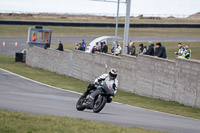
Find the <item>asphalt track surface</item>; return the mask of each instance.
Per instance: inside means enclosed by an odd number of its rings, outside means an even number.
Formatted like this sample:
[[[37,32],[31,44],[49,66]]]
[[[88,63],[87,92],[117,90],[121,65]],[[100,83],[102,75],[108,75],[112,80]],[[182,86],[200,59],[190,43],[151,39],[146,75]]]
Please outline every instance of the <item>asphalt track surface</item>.
[[[8,54],[12,54],[13,56],[16,52],[20,52],[27,47],[26,41],[27,43],[27,37],[0,37],[0,53]],[[156,41],[154,42],[163,41],[196,41],[200,41],[200,37],[159,37],[141,36],[137,36],[133,37],[130,37],[130,40],[137,41],[145,42],[150,41]],[[58,40],[60,40],[64,43],[70,43],[81,42],[81,39],[84,38],[86,42],[90,42],[96,38],[98,37],[96,36],[84,36],[86,37],[78,36],[65,36],[55,37],[53,35],[51,44],[57,44]],[[6,47],[2,47],[3,41],[7,42],[6,43]],[[16,40],[18,42],[18,46],[16,48],[15,45]]]
[[[7,109],[13,111],[18,111],[33,114],[44,115],[67,116],[73,118],[82,118],[87,120],[96,121],[118,125],[134,127],[139,127],[147,129],[154,130],[164,131],[176,133],[200,133],[200,120],[179,116],[160,112],[144,109],[137,107],[127,105],[113,102],[109,104],[106,104],[105,108],[99,113],[93,113],[91,110],[79,111],[76,110],[75,105],[77,101],[80,96],[78,93],[61,89],[47,85],[36,82],[9,72],[2,69],[0,69],[0,109]]]

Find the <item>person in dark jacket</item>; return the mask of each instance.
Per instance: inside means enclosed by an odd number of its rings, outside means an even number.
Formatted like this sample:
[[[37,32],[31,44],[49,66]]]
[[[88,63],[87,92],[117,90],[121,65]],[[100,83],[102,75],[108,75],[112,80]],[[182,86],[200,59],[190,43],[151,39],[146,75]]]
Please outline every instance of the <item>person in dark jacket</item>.
[[[50,45],[47,39],[45,42],[44,50],[45,49],[46,49],[50,47]]]
[[[97,41],[96,44],[92,49],[92,53],[95,53],[96,51],[99,52],[99,43]]]
[[[83,51],[83,48],[81,43],[79,43],[79,48],[77,49]]]
[[[139,54],[142,55],[146,54],[147,51],[146,46],[145,46],[141,43],[139,46]]]
[[[152,56],[154,56],[154,44],[151,42],[149,42],[149,47],[146,54]]]
[[[63,51],[63,45],[61,41],[59,41],[59,45],[57,49],[57,50],[62,51]]]
[[[160,43],[156,43],[156,48],[155,57],[166,58],[167,58],[166,50],[164,46],[161,46],[163,45],[159,42]]]
[[[108,53],[108,47],[106,43],[107,42],[103,42],[102,51],[104,53]]]
[[[99,52],[103,52],[103,42],[100,42],[100,47]]]

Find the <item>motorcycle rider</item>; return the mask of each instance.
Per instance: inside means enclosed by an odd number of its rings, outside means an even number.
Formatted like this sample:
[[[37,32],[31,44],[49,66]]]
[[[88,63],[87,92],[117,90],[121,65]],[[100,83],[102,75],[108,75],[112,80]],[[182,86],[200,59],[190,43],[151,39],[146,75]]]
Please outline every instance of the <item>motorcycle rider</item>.
[[[117,73],[116,69],[111,69],[108,74],[104,74],[95,79],[94,84],[93,83],[89,84],[87,90],[83,95],[86,96],[91,90],[95,90],[96,91],[92,92],[87,100],[83,105],[88,108],[91,108],[92,110],[93,106],[94,98],[96,97],[99,92],[99,90],[97,88],[98,85],[101,84],[102,81],[108,81],[112,84],[112,88],[114,92],[114,96],[117,93],[118,81],[116,78],[117,77]],[[112,100],[112,98],[110,97],[107,102],[110,103]]]

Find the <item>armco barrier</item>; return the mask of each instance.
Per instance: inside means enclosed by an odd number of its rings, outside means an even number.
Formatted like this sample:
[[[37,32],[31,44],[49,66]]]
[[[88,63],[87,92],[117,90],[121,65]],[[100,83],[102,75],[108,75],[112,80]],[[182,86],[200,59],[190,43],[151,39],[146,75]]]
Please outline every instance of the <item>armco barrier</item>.
[[[78,27],[114,27],[117,25],[114,23],[100,23],[82,22],[83,23],[77,22],[55,22],[37,21],[27,21],[9,20],[0,20],[0,24],[13,25],[35,25],[52,26],[61,26]],[[159,23],[130,23],[130,27],[133,28],[200,28],[200,24],[185,24],[167,23],[163,23],[165,24]],[[124,23],[120,23],[119,22],[118,27],[124,27]]]
[[[178,58],[174,61],[166,59],[155,58],[150,56],[140,55],[142,56],[135,57],[127,55],[123,55],[120,57],[99,53],[94,54],[90,54],[80,51],[65,51],[63,52],[55,50],[49,49],[46,50],[41,48],[36,47],[28,48],[26,59],[26,63],[31,66],[41,68],[46,70],[73,77],[82,80],[91,82],[100,75],[107,72],[111,68],[116,68],[118,71],[119,88],[127,91],[135,93],[140,95],[172,101],[176,101],[183,104],[196,107],[200,107],[200,61],[193,60],[179,59]]]

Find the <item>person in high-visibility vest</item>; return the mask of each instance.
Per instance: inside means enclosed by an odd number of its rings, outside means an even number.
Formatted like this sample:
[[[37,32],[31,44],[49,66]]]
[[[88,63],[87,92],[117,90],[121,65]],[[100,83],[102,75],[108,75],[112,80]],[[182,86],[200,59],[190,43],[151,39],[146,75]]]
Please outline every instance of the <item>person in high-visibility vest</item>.
[[[34,32],[32,39],[32,41],[34,41],[38,40],[38,38]]]
[[[190,50],[189,45],[187,45],[185,46],[184,57],[183,55],[184,58],[189,59],[191,58],[191,48]]]
[[[184,58],[184,53],[185,49],[182,45],[182,43],[178,43],[178,48],[179,48],[178,52],[175,52],[176,55],[178,55],[178,58]]]

